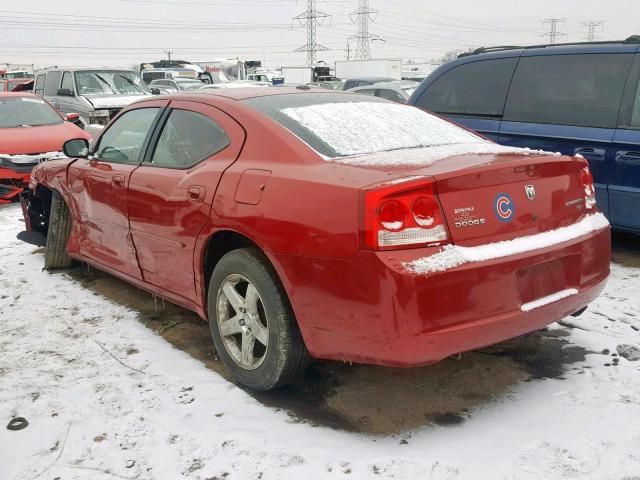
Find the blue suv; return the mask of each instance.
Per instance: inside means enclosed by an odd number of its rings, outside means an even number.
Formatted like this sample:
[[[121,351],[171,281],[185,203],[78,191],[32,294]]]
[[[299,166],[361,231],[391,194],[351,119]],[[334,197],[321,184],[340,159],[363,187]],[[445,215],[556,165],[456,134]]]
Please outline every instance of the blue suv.
[[[476,50],[440,67],[424,80],[411,97],[408,104],[443,115],[504,145],[556,151],[569,155],[580,154],[588,160],[594,177],[598,205],[615,228],[640,233],[640,35],[618,42],[598,42],[526,47],[500,47]]]

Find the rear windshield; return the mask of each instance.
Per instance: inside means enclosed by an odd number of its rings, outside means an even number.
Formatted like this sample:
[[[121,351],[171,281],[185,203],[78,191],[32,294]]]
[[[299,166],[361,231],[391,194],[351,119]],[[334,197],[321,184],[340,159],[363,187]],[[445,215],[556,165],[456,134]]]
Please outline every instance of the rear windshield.
[[[316,93],[310,94],[275,95],[248,99],[244,102],[275,120],[296,135],[319,153],[330,158],[370,154],[379,152],[411,148],[482,142],[482,138],[451,123],[416,108],[356,94]]]
[[[53,109],[53,108],[41,99],[28,97],[17,96],[15,97],[0,97],[0,128],[27,127],[58,124],[63,122],[62,118]]]

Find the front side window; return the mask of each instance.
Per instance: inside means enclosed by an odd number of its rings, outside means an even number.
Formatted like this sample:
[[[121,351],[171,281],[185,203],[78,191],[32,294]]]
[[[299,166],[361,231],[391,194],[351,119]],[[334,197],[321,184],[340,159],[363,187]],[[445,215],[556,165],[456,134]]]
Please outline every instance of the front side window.
[[[375,93],[375,89],[360,89],[362,90],[357,90],[357,93],[366,95],[373,96]]]
[[[151,164],[160,167],[181,169],[190,167],[220,151],[229,145],[229,138],[221,127],[212,119],[202,114],[185,110],[173,109],[163,129],[151,160]]]
[[[438,113],[468,116],[497,117],[502,116],[508,89],[518,58],[503,58],[477,61],[460,65],[444,73],[427,88],[417,100],[416,105],[420,108]]]
[[[62,72],[56,71],[52,71],[47,74],[44,87],[44,95],[49,95],[53,96],[57,95],[57,91],[58,91],[61,79]]]
[[[527,57],[521,59],[514,76],[504,114],[504,120],[522,122],[606,128],[616,128],[622,96],[633,56],[629,54],[579,54],[577,55],[554,55]]]
[[[66,71],[68,72],[64,72],[62,79],[61,89],[67,89],[72,92],[74,91],[73,80],[71,72]]]
[[[139,163],[141,150],[151,127],[160,109],[156,107],[152,108],[142,108],[130,111],[125,113],[116,120],[101,137],[95,154],[95,157],[107,162],[126,164],[135,164]]]
[[[0,97],[0,128],[29,127],[58,124],[63,123],[62,119],[49,104],[39,98],[33,97],[20,97],[22,96],[10,97]]]
[[[369,154],[386,151],[414,148],[484,142],[482,138],[452,123],[414,107],[393,103],[374,97],[368,97],[356,94],[322,93],[265,96],[248,99],[243,102],[276,121],[297,136],[320,154],[330,158]]]

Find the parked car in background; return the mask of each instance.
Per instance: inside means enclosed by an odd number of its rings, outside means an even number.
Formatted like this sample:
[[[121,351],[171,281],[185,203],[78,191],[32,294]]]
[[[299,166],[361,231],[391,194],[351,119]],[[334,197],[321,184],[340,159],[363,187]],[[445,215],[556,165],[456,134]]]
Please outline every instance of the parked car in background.
[[[412,96],[409,103],[423,109],[441,114],[502,144],[550,150],[572,155],[579,154],[588,160],[594,176],[598,204],[615,228],[640,233],[640,62],[640,35],[624,41],[509,48],[482,49],[441,66],[426,79]]]
[[[179,92],[183,91],[192,90],[200,88],[204,85],[201,81],[197,79],[179,78],[174,78],[172,79],[166,79],[154,80],[149,84],[149,88],[164,87],[174,89]]]
[[[174,67],[176,68],[146,68],[141,70],[141,76],[144,82],[149,85],[153,81],[162,79],[185,78],[193,80],[198,80],[198,73],[192,69]]]
[[[386,83],[398,80],[393,78],[387,77],[359,77],[357,78],[351,78],[344,81],[343,90],[346,91],[356,87],[372,85],[379,83]]]
[[[33,78],[20,78],[18,79],[0,79],[0,92],[25,91],[31,91],[33,88]]]
[[[500,146],[435,115],[377,98],[307,87],[204,90],[135,102],[107,127],[91,149],[85,140],[72,140],[64,146],[69,159],[41,164],[33,171],[30,194],[23,196],[27,226],[47,235],[45,268],[68,267],[72,259],[84,261],[208,318],[217,353],[237,381],[253,389],[265,390],[293,382],[302,375],[310,357],[407,367],[433,363],[452,354],[499,342],[583,311],[603,289],[609,272],[610,235],[608,223],[596,207],[586,160]]]
[[[46,160],[63,157],[62,146],[66,141],[77,137],[87,139],[92,138],[76,126],[71,123],[77,116],[62,117],[54,108],[41,98],[29,93],[0,93],[0,204],[16,199],[28,184],[31,172],[34,166]]]
[[[344,82],[337,80],[332,81],[321,81],[308,83],[309,87],[310,86],[332,90],[343,90]]]
[[[411,95],[416,89],[419,84],[418,82],[410,81],[394,81],[396,82],[382,83],[377,83],[373,85],[353,88],[350,90],[351,92],[375,96],[403,104],[407,103]]]
[[[238,81],[234,82],[225,82],[213,84],[204,85],[199,88],[201,89],[208,90],[225,89],[236,88],[259,87],[268,87],[272,85],[270,83],[255,81]]]
[[[91,124],[106,125],[122,108],[139,99],[152,94],[137,72],[131,70],[79,68],[54,68],[37,71],[35,76],[34,93],[46,99],[54,108],[64,113],[79,113],[79,122],[84,126]]]

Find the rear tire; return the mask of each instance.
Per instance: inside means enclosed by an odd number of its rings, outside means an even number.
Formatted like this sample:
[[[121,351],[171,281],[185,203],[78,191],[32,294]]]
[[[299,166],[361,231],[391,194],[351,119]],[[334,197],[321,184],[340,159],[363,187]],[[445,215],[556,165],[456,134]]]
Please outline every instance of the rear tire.
[[[68,268],[72,265],[72,259],[66,254],[66,246],[71,230],[72,221],[69,210],[61,195],[57,191],[53,191],[50,212],[45,253],[45,269]]]
[[[254,390],[266,391],[299,381],[303,375],[310,359],[286,295],[270,265],[260,252],[252,248],[244,248],[229,252],[220,259],[213,272],[208,291],[208,316],[213,340],[219,357],[238,382]]]

